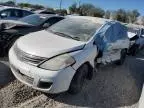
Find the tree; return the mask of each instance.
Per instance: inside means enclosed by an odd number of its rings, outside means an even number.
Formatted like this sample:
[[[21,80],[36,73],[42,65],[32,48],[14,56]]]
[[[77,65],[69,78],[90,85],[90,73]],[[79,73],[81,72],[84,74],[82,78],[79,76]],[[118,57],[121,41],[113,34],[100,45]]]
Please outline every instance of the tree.
[[[25,7],[29,7],[30,9],[31,5],[32,4],[26,3],[19,3],[18,6],[22,8]]]
[[[105,13],[105,14],[104,18],[109,19],[110,19],[111,15],[111,13],[108,9]]]
[[[123,9],[119,9],[116,11],[111,12],[111,15],[112,19],[120,21],[126,23],[134,23],[137,19],[138,16],[140,16],[140,14],[137,10],[127,11]]]
[[[113,12],[112,15],[112,19],[120,21],[126,23],[127,21],[127,12],[123,9],[118,9],[118,10]]]
[[[55,12],[53,8],[51,8],[47,7],[46,10],[50,12]]]
[[[63,9],[59,9],[55,10],[56,13],[64,16],[65,15],[67,15],[67,10]]]
[[[82,4],[80,7],[80,14],[84,16],[90,16],[94,13],[95,9],[95,7],[91,4]]]
[[[6,1],[8,2],[3,2],[0,4],[7,6],[15,6],[15,2],[11,1]]]
[[[6,3],[5,1],[5,4],[11,6],[15,6],[15,2],[11,1],[7,1]]]
[[[140,12],[139,14],[138,9],[137,11],[136,9],[131,12],[133,13],[135,17],[139,17],[140,16]]]
[[[72,4],[69,8],[70,14],[79,13],[78,11],[77,4],[78,3],[76,3]]]
[[[44,6],[36,4],[37,5],[31,5],[31,8],[33,8],[37,10],[40,9],[44,9]]]
[[[38,9],[43,9],[44,7],[44,6],[36,4],[36,5],[31,4],[27,3],[19,3],[18,6],[20,6],[22,8],[27,7],[28,8],[32,8],[37,10]]]
[[[90,4],[82,4],[80,7],[79,12],[80,10],[79,14],[85,16],[90,16],[99,17],[103,17],[105,12],[104,11],[104,10],[100,8],[96,8],[94,5]]]
[[[105,13],[105,11],[101,8],[96,8],[94,13],[94,17],[104,17]]]
[[[127,23],[134,23],[137,19],[138,16],[139,18],[140,14],[137,10],[131,10],[133,11],[128,11],[127,14]]]

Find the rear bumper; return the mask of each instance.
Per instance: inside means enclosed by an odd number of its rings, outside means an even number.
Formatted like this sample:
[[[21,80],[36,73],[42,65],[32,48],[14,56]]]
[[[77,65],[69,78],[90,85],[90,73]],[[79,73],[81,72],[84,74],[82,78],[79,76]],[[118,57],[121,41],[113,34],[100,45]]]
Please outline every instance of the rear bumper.
[[[14,52],[13,48],[11,48],[9,54],[9,58],[11,69],[14,75],[18,80],[27,85],[35,89],[39,90],[43,92],[50,93],[58,93],[63,92],[68,90],[70,84],[73,77],[75,73],[75,71],[72,67],[68,67],[64,69],[57,71],[52,71],[39,68],[35,66],[30,65],[21,61],[17,58],[15,53]]]

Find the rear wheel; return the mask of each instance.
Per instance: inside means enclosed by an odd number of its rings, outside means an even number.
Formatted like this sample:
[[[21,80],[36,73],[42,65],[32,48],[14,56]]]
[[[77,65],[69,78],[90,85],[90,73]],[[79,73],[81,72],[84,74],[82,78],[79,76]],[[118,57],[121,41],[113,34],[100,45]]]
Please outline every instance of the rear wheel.
[[[126,58],[127,50],[126,49],[122,49],[121,52],[120,56],[120,60],[119,60],[115,63],[118,65],[122,65],[124,62]]]
[[[78,69],[71,82],[71,84],[68,91],[70,94],[75,94],[79,93],[82,89],[85,81],[87,79],[88,71],[88,66],[89,65],[85,64],[83,65]]]

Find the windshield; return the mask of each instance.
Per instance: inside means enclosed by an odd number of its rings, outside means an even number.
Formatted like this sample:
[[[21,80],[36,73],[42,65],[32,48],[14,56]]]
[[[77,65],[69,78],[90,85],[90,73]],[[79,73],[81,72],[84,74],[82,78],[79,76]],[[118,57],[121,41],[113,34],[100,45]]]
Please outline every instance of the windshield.
[[[42,24],[46,19],[46,17],[44,17],[37,15],[30,15],[25,17],[21,19],[20,20],[20,21],[30,24],[37,26],[38,25]]]
[[[70,36],[69,37],[79,41],[87,41],[93,36],[97,29],[101,27],[101,24],[99,24],[95,23],[90,20],[83,19],[85,20],[80,19],[76,19],[68,18],[69,19],[65,19],[54,25],[48,29],[50,31],[54,33],[64,34],[62,35],[64,36],[65,34],[65,38],[66,37]],[[62,36],[61,34],[60,36]]]

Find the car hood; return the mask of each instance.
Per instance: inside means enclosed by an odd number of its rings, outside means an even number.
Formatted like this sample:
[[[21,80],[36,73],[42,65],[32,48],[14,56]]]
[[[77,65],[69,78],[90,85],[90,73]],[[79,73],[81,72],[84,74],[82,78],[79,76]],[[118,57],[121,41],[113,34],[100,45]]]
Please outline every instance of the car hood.
[[[85,43],[85,42],[78,41],[70,39],[56,35],[47,31],[43,30],[44,31],[34,32],[36,33],[31,33],[27,35],[20,38],[17,42],[17,44],[16,42],[18,48],[26,53],[37,56],[49,58],[60,54],[69,52],[73,51],[80,50],[84,47]]]
[[[128,37],[129,39],[134,37],[135,35],[136,37],[136,33],[128,32]]]

